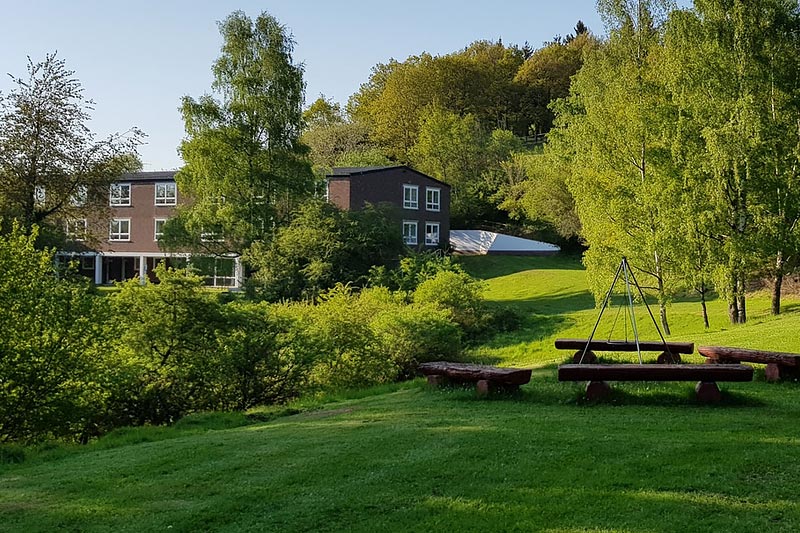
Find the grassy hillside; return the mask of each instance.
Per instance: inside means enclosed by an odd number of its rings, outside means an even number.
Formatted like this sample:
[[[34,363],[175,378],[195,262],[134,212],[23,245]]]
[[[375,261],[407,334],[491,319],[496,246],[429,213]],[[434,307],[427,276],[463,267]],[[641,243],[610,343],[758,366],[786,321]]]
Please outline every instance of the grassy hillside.
[[[211,415],[190,418],[173,428],[143,428],[117,433],[84,448],[46,452],[20,465],[0,465],[0,531],[368,531],[614,531],[637,532],[700,531],[800,531],[800,503],[796,497],[800,476],[800,384],[766,384],[760,375],[754,383],[725,384],[723,404],[703,407],[692,400],[692,384],[628,384],[617,387],[609,402],[590,406],[579,400],[582,386],[556,382],[553,362],[564,357],[547,346],[554,336],[585,336],[596,315],[578,263],[562,259],[470,258],[468,268],[487,277],[490,298],[515,304],[528,314],[524,330],[497,339],[475,351],[486,359],[536,365],[533,381],[517,396],[478,401],[471,390],[430,390],[419,381],[359,393],[360,398],[332,401],[315,410],[293,405],[303,412],[260,423],[246,423],[242,416]],[[705,334],[693,302],[676,303],[671,310],[677,339],[797,350],[797,313],[776,319],[766,317],[763,298],[751,303],[751,324],[734,329],[724,325],[724,305],[716,302],[714,330]]]
[[[561,362],[569,354],[553,350],[553,340],[558,337],[586,338],[599,316],[585,278],[585,272],[577,258],[557,257],[466,257],[461,261],[470,273],[487,280],[486,298],[515,307],[527,318],[521,330],[497,337],[485,345],[474,350],[474,354],[482,359],[508,365],[540,365]],[[776,318],[769,314],[770,302],[768,294],[755,294],[748,297],[748,324],[744,326],[731,326],[728,321],[726,303],[718,298],[708,302],[710,327],[707,332],[703,326],[701,306],[698,299],[686,298],[675,301],[667,308],[672,334],[669,340],[690,341],[700,345],[732,345],[800,353],[800,340],[794,332],[800,331],[800,300],[789,298],[784,299],[784,314]],[[624,310],[620,313],[618,297],[603,316],[595,338],[624,338]],[[644,307],[637,304],[635,313],[641,339],[657,339],[658,335]],[[614,354],[614,359],[634,359],[636,354]],[[686,358],[689,362],[700,362],[702,357],[697,355]],[[631,325],[628,321],[628,338],[632,338]],[[657,315],[657,305],[651,304],[652,312]]]

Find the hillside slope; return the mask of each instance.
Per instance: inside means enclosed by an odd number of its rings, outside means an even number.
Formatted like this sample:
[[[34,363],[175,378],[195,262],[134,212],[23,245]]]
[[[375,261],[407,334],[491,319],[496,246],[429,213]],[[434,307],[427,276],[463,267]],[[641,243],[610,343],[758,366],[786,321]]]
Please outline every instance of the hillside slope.
[[[579,283],[583,275],[576,263],[553,259],[477,258],[468,266],[472,271],[499,274],[488,281],[489,296],[529,312],[526,328],[475,350],[502,363],[525,362],[538,365],[531,383],[517,396],[478,401],[471,390],[430,390],[420,381],[362,394],[367,397],[332,402],[317,409],[263,423],[225,429],[179,433],[176,438],[103,447],[103,441],[74,450],[57,451],[18,465],[0,465],[0,531],[377,531],[607,531],[642,532],[693,531],[800,531],[800,505],[795,492],[800,480],[799,383],[766,384],[760,374],[754,383],[724,384],[722,405],[700,406],[693,401],[693,384],[621,384],[607,403],[588,405],[581,401],[582,385],[557,383],[551,361],[564,357],[547,346],[554,336],[583,336],[594,320],[593,300]],[[691,340],[792,349],[798,319],[794,312],[775,320],[758,311],[747,326],[703,332],[691,310],[696,303],[688,302],[673,305],[673,324]]]

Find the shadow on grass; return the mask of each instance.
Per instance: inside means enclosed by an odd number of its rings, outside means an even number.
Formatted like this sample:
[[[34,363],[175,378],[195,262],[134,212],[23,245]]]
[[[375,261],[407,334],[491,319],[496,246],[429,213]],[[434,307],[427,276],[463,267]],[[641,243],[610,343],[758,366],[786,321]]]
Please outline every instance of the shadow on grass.
[[[720,403],[708,404],[700,402],[695,398],[694,385],[687,385],[667,384],[659,382],[644,382],[633,386],[629,385],[625,387],[613,382],[610,394],[605,398],[597,400],[587,400],[584,396],[585,383],[574,384],[572,390],[573,398],[576,405],[585,406],[598,405],[629,406],[653,406],[660,407],[689,406],[718,409],[737,408],[764,407],[767,403],[756,397],[738,392],[722,390]]]
[[[559,331],[573,326],[575,321],[567,316],[559,315],[538,315],[525,317],[521,327],[513,331],[497,333],[487,340],[483,340],[477,346],[490,349],[500,349],[518,345],[522,343],[538,341],[551,337]],[[482,354],[470,359],[474,362],[485,364],[492,364],[501,362],[501,358]]]
[[[522,310],[533,310],[539,313],[571,313],[579,311],[595,309],[595,299],[589,291],[578,291],[570,293],[546,296],[546,295],[514,300],[514,301],[501,301],[505,305]]]
[[[559,254],[550,256],[459,256],[458,261],[469,274],[482,279],[486,279],[505,276],[529,270],[585,270],[578,255]]]
[[[708,404],[698,402],[694,390],[694,383],[662,382],[611,382],[611,391],[607,397],[599,400],[587,400],[584,395],[586,382],[559,382],[557,376],[557,363],[533,369],[531,382],[515,390],[495,390],[487,397],[481,398],[477,396],[475,385],[468,383],[449,384],[435,388],[424,383],[423,388],[427,391],[441,395],[451,400],[462,402],[515,402],[542,405],[570,405],[582,407],[600,406],[631,407],[674,407],[678,406],[717,409],[765,407],[768,403],[751,394],[746,394],[739,391],[722,390],[720,403]]]

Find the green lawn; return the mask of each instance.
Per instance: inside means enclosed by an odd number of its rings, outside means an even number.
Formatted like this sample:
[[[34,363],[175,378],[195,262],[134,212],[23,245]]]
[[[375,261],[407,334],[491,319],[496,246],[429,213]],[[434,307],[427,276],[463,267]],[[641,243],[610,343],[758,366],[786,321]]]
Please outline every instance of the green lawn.
[[[472,351],[475,356],[486,361],[508,365],[538,365],[561,363],[569,354],[553,350],[553,339],[560,337],[586,338],[591,331],[599,312],[589,291],[584,272],[577,258],[561,257],[496,257],[462,257],[462,262],[469,272],[487,280],[486,299],[515,307],[523,313],[526,322],[521,330],[499,336]],[[800,329],[800,299],[784,298],[784,314],[776,318],[769,314],[770,294],[762,293],[748,296],[748,325],[732,327],[728,322],[726,301],[715,299],[708,302],[710,329],[705,332],[699,299],[689,298],[679,299],[668,307],[668,315],[672,333],[669,340],[694,342],[697,346],[718,344],[795,352],[800,353],[800,339],[796,334]],[[602,339],[624,337],[623,313],[613,322],[620,310],[618,297],[603,316],[595,338]],[[658,339],[658,335],[644,307],[636,304],[636,317],[641,339]],[[615,359],[634,361],[636,354],[612,354]],[[690,362],[701,362],[702,356],[696,355],[684,358]],[[652,312],[657,316],[658,306],[651,303]],[[628,322],[628,338],[633,338]]]
[[[420,381],[358,393],[359,398],[330,401],[313,410],[297,404],[300,413],[246,426],[243,417],[216,415],[192,418],[172,429],[146,428],[117,433],[83,448],[43,452],[20,465],[0,465],[0,531],[421,531],[624,531],[628,532],[713,531],[800,531],[800,460],[800,383],[766,384],[760,371],[754,383],[723,384],[723,403],[704,407],[692,400],[693,384],[627,384],[617,387],[610,401],[592,406],[580,400],[581,385],[557,383],[554,364],[565,357],[547,346],[555,336],[585,336],[596,315],[578,262],[556,258],[469,258],[467,268],[488,277],[488,297],[518,306],[527,316],[524,330],[498,338],[474,352],[504,364],[536,365],[533,381],[517,396],[480,401],[468,390],[430,390]],[[789,313],[777,320],[766,316],[766,298],[751,300],[751,324],[733,329],[724,324],[724,304],[713,302],[713,332],[704,333],[696,302],[679,302],[670,308],[676,339],[797,350],[798,313]]]

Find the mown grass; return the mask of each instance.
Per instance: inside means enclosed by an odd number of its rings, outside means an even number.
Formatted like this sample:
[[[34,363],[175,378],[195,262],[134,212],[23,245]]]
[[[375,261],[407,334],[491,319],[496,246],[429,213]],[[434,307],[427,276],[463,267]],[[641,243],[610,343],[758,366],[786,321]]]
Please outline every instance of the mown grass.
[[[724,384],[722,404],[707,407],[694,403],[691,384],[630,383],[616,388],[610,401],[591,405],[581,400],[581,385],[557,383],[554,362],[565,357],[546,346],[554,336],[585,336],[596,315],[577,262],[557,258],[482,258],[469,261],[468,269],[487,275],[491,299],[509,302],[527,313],[524,330],[498,338],[474,352],[503,364],[522,363],[536,366],[532,382],[518,394],[479,401],[470,389],[429,390],[421,381],[307,400],[278,413],[272,410],[241,415],[198,415],[166,431],[169,438],[137,440],[136,434],[161,428],[131,429],[82,448],[49,454],[43,452],[23,464],[0,465],[0,530],[17,531],[466,531],[615,531],[638,532],[699,531],[800,531],[800,504],[796,496],[800,475],[800,384],[792,383],[766,384],[760,374],[753,383]],[[768,318],[754,298],[751,304],[751,324],[733,329],[724,325],[724,306],[710,333],[705,333],[689,302],[676,303],[671,310],[676,338],[799,350],[793,337],[798,318],[794,312],[778,319]]]
[[[551,257],[464,257],[461,261],[468,271],[487,280],[486,299],[516,308],[523,316],[524,324],[520,330],[496,336],[490,341],[472,350],[473,357],[507,366],[552,364],[564,361],[569,354],[554,350],[553,341],[559,337],[587,338],[599,315],[587,284],[584,271],[578,258],[555,256]],[[699,299],[690,297],[679,298],[668,306],[668,317],[672,333],[668,340],[695,342],[696,346],[717,344],[793,352],[800,352],[800,341],[795,334],[800,328],[800,299],[784,297],[784,313],[777,317],[770,315],[770,296],[764,292],[748,296],[748,324],[744,326],[731,326],[728,321],[726,302],[715,298],[708,302],[710,328],[705,331]],[[617,297],[603,315],[595,337],[600,339],[625,337],[625,309],[619,310],[621,299]],[[635,313],[641,339],[657,339],[658,334],[644,306],[637,304]],[[632,361],[636,354],[610,354],[618,360]],[[696,355],[683,358],[689,362],[701,362],[702,356]],[[627,338],[633,338],[630,320],[627,320]],[[657,318],[658,307],[651,302],[651,310]],[[649,354],[652,359],[658,354]]]

